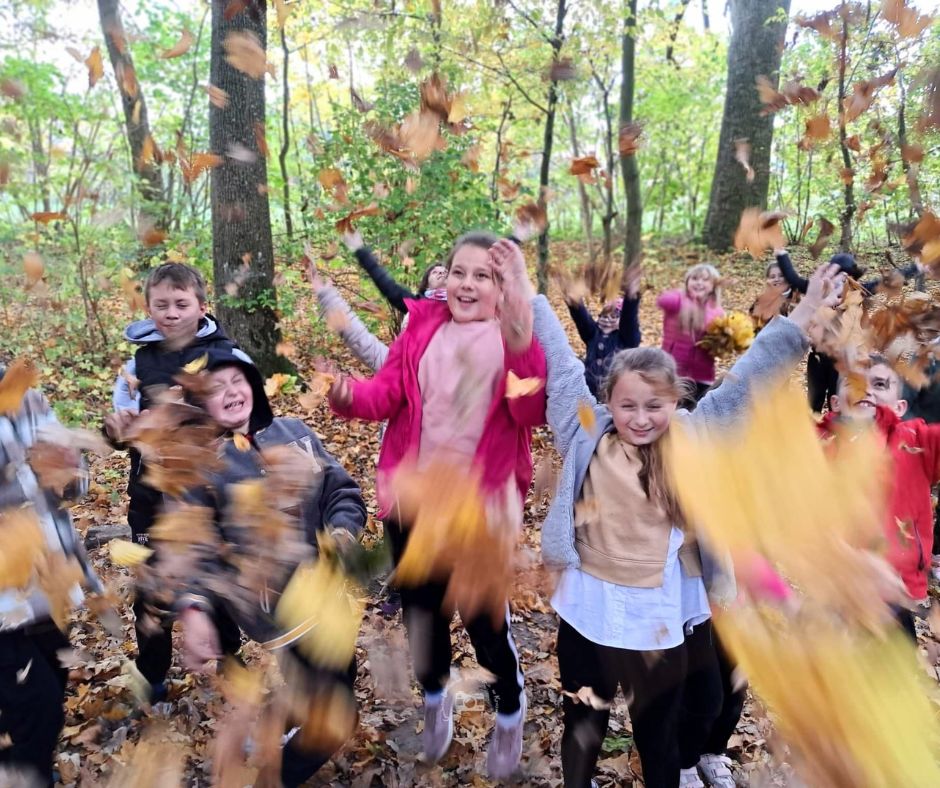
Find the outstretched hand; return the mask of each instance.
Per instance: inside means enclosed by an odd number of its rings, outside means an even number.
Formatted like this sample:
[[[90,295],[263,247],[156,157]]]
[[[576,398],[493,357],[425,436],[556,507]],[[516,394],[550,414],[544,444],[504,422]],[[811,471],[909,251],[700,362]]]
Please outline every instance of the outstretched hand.
[[[806,332],[821,308],[833,308],[841,302],[846,275],[837,265],[826,263],[818,267],[810,277],[806,293],[791,313],[789,319]]]
[[[624,273],[624,293],[629,300],[635,300],[639,295],[643,271],[642,265],[638,262],[636,262],[627,267]]]
[[[525,268],[525,259],[518,245],[507,239],[502,239],[491,247],[490,256],[496,273],[502,282],[502,302],[500,308],[501,331],[509,349],[517,353],[525,351],[532,342],[533,319],[530,301],[534,293]]]
[[[347,232],[342,235],[342,240],[344,244],[350,251],[354,252],[360,249],[365,245],[361,233],[357,230],[352,230],[351,232]]]
[[[339,372],[334,372],[334,380],[328,392],[328,398],[332,406],[339,408],[347,408],[352,404],[353,398],[353,392],[349,377]]]

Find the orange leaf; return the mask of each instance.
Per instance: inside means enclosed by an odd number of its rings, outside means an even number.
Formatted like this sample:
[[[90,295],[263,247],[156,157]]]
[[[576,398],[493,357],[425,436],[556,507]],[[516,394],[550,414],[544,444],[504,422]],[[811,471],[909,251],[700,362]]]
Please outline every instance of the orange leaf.
[[[618,142],[619,152],[621,156],[632,156],[639,150],[639,139],[642,134],[642,127],[636,123],[627,123],[621,127],[618,136]]]
[[[168,59],[178,57],[189,51],[195,41],[193,34],[189,30],[184,28],[177,43],[172,47],[158,56],[162,59]]]
[[[61,221],[67,219],[66,213],[62,211],[54,212],[50,211],[34,212],[29,216],[36,222],[44,224],[48,224],[54,221]]]
[[[596,417],[591,403],[585,400],[581,400],[578,406],[578,419],[581,427],[588,433],[593,433],[596,428]]]
[[[187,184],[191,183],[200,175],[205,171],[221,165],[224,161],[223,157],[213,153],[203,152],[205,153],[197,153],[192,156],[187,166],[183,166],[183,172],[184,180]]]
[[[27,282],[28,288],[41,280],[44,272],[44,264],[41,256],[35,252],[28,252],[24,255],[23,262],[23,267]]]
[[[544,380],[536,377],[520,379],[511,369],[507,374],[505,398],[511,400],[531,395],[539,391],[545,384]]]
[[[380,208],[373,203],[365,207],[356,209],[338,221],[335,226],[338,231],[343,234],[352,232],[354,228],[354,222],[360,218],[368,216],[372,216],[380,214]]]
[[[266,142],[266,135],[264,125],[257,121],[253,123],[253,130],[258,150],[265,159],[269,159],[269,149]]]
[[[820,141],[824,141],[830,136],[831,130],[830,117],[826,114],[822,114],[813,117],[807,120],[805,126],[805,136],[813,140]]]
[[[210,103],[220,109],[224,109],[227,108],[229,101],[229,96],[227,92],[211,84],[206,84],[203,88],[209,96]]]
[[[39,380],[39,372],[31,362],[19,357],[10,364],[0,382],[0,413],[11,415],[15,413],[20,409],[22,401],[28,389],[36,385]]]
[[[99,46],[95,46],[91,51],[89,55],[84,61],[84,63],[88,69],[89,89],[93,87],[104,74],[103,60]]]

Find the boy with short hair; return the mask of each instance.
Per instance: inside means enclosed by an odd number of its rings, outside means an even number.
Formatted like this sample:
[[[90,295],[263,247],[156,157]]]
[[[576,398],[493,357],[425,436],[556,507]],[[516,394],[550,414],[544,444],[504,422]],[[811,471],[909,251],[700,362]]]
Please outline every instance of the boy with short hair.
[[[933,512],[930,489],[940,478],[940,424],[928,424],[921,419],[902,420],[909,404],[902,396],[901,379],[883,356],[873,355],[865,373],[865,392],[853,391],[845,375],[840,377],[836,394],[831,397],[830,411],[820,422],[819,428],[823,438],[838,437],[838,424],[850,419],[872,420],[883,437],[891,457],[891,484],[888,493],[884,532],[886,540],[886,559],[899,574],[913,605],[927,598],[927,573],[930,567],[933,544]],[[898,622],[911,637],[915,636],[913,615],[907,608],[897,611]]]
[[[36,389],[28,389],[16,413],[0,414],[0,737],[10,736],[10,746],[0,746],[0,784],[7,785],[5,777],[15,780],[5,769],[23,770],[41,786],[53,786],[53,755],[65,720],[64,701],[68,672],[57,655],[70,644],[60,627],[67,608],[83,599],[78,583],[51,591],[48,584],[62,581],[70,572],[94,592],[103,588],[88,564],[81,541],[72,525],[66,498],[80,498],[87,490],[87,478],[83,473],[80,452],[60,447],[63,466],[76,468],[76,482],[67,486],[61,494],[46,487],[30,463],[32,450],[44,443],[43,432],[59,426],[47,399]],[[6,371],[0,366],[0,379]]]
[[[313,431],[300,419],[274,417],[265,393],[262,375],[241,350],[209,349],[205,359],[206,385],[190,395],[225,433],[219,438],[220,469],[206,474],[207,483],[187,493],[185,500],[210,512],[218,542],[188,547],[200,554],[198,576],[185,579],[177,594],[183,633],[182,652],[186,666],[201,671],[225,652],[218,640],[216,614],[227,610],[247,635],[272,650],[280,658],[292,697],[339,697],[349,723],[354,724],[355,632],[350,630],[346,653],[333,660],[312,660],[295,629],[286,635],[274,612],[284,587],[299,565],[311,566],[321,534],[328,532],[339,549],[345,548],[365,526],[368,515],[358,486],[338,462],[327,452]],[[285,746],[280,782],[288,787],[303,784],[326,762],[352,728],[339,727],[343,732],[326,742],[304,730],[302,714],[292,722],[302,728]],[[252,505],[262,509],[254,514],[265,526],[245,523]]]
[[[104,432],[117,448],[124,448],[123,438],[134,419],[151,405],[152,387],[175,386],[174,378],[184,366],[199,358],[211,348],[230,350],[237,345],[228,338],[216,319],[208,313],[206,283],[199,272],[185,264],[169,262],[160,265],[149,274],[144,290],[148,319],[133,322],[124,330],[125,339],[140,346],[115,383],[113,396],[114,412],[105,417]],[[160,616],[149,614],[147,600],[139,595],[134,604],[135,626],[138,645],[137,667],[151,687],[151,702],[165,700],[167,690],[165,681],[172,659],[171,623]],[[147,544],[149,531],[162,505],[162,493],[146,482],[146,468],[138,451],[129,449],[131,464],[128,485],[128,522],[135,542]],[[233,651],[238,649],[237,630],[230,622],[224,633],[235,642],[227,643]],[[137,378],[136,392],[127,380]]]

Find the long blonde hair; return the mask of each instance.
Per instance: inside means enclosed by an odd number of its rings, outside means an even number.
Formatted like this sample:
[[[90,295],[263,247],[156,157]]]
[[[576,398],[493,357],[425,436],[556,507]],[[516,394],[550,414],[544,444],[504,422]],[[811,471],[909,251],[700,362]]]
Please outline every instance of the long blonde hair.
[[[678,402],[691,396],[694,387],[690,380],[678,376],[675,360],[671,355],[656,347],[641,347],[623,350],[614,355],[601,388],[605,401],[609,402],[613,390],[620,378],[627,373],[637,374],[644,382]],[[682,511],[668,481],[668,476],[663,455],[663,442],[659,438],[654,443],[637,447],[641,465],[638,476],[642,488],[648,499],[661,508],[675,524],[681,526],[684,522]]]
[[[704,330],[706,321],[706,309],[710,307],[717,308],[721,307],[720,273],[715,266],[707,263],[699,263],[689,268],[686,273],[683,282],[685,292],[688,296],[688,282],[694,276],[701,273],[707,273],[713,284],[713,290],[704,303],[695,302],[688,298],[684,300],[679,315],[679,325],[682,332],[691,335],[696,335]]]

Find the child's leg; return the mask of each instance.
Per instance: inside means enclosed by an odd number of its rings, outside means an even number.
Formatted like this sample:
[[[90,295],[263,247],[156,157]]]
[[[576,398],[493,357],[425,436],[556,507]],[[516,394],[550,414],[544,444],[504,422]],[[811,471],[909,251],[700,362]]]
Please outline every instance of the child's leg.
[[[606,707],[597,710],[588,703],[577,701],[566,693],[563,699],[563,732],[561,746],[562,768],[565,788],[589,788],[603,741],[607,731],[609,716],[609,705],[616,694],[617,682],[604,674],[599,661],[596,645],[582,636],[562,619],[558,630],[557,649],[561,684],[564,692],[575,695],[585,687]]]
[[[721,677],[716,650],[717,643],[714,637],[710,620],[696,626],[683,644],[686,651],[687,670],[684,683],[682,707],[679,719],[679,734],[680,768],[691,768],[696,766],[702,754],[711,751],[706,749],[706,743],[722,708],[723,697]]]
[[[736,666],[719,639],[715,636],[716,655],[723,696],[722,707],[704,746],[704,753],[723,754],[728,750],[728,743],[736,728],[742,714],[746,696],[746,684],[736,689],[734,671]]]
[[[449,678],[452,658],[450,634],[450,622],[453,617],[442,612],[446,589],[445,584],[429,582],[418,586],[400,587],[403,619],[406,629],[415,675],[425,694],[435,695],[440,693]],[[408,539],[408,531],[389,517],[384,524],[385,533],[392,553],[393,565],[397,566],[404,552]]]
[[[674,788],[678,785],[680,765],[679,720],[687,669],[685,643],[672,649],[646,652],[604,647],[598,647],[601,664],[605,673],[617,677],[627,699],[635,744],[640,757],[645,788]]]
[[[506,615],[499,628],[494,628],[492,619],[489,613],[485,613],[464,624],[475,651],[479,664],[495,676],[495,681],[487,688],[492,704],[500,715],[514,715],[520,710],[523,690],[523,676],[518,653],[509,625],[509,610],[507,605]]]
[[[0,765],[32,770],[42,786],[53,786],[53,756],[64,722],[64,696],[68,672],[60,664],[56,652],[69,646],[68,640],[50,619],[27,628],[0,633],[0,733],[9,734],[13,745],[0,751]]]

